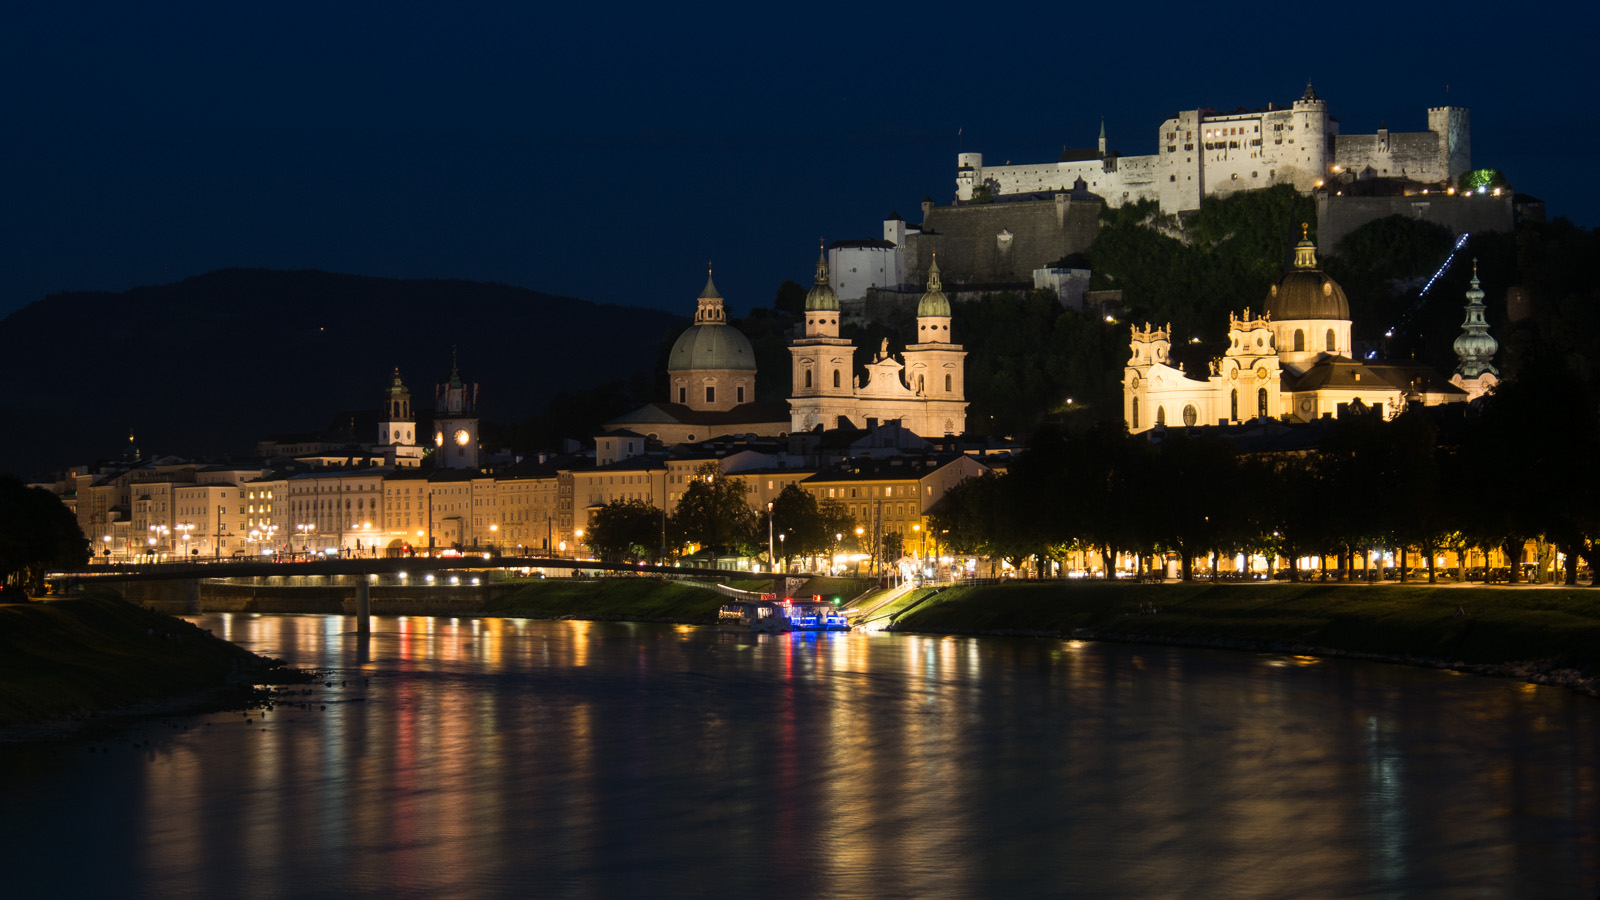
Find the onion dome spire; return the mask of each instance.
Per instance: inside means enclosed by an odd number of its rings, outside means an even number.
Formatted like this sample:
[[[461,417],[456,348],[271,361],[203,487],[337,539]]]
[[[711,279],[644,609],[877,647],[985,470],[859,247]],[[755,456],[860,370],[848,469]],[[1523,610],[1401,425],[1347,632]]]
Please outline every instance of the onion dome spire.
[[[1481,287],[1477,271],[1477,261],[1474,260],[1473,275],[1467,293],[1466,317],[1462,326],[1462,334],[1454,340],[1453,348],[1461,362],[1455,372],[1466,378],[1474,378],[1485,373],[1498,375],[1498,370],[1490,363],[1498,348],[1498,342],[1488,333],[1489,327],[1484,317],[1485,307],[1483,301],[1485,294]]]
[[[1308,78],[1307,86],[1301,100],[1304,101],[1315,101],[1320,99],[1314,89],[1311,78]]]
[[[917,318],[934,317],[942,317],[947,318],[951,316],[951,308],[948,300],[942,290],[936,252],[935,251],[928,271],[927,290],[920,298],[917,309]]]
[[[806,295],[804,307],[805,312],[838,311],[842,308],[837,294],[831,285],[831,279],[822,242],[819,238],[819,255],[815,266],[814,285]]]

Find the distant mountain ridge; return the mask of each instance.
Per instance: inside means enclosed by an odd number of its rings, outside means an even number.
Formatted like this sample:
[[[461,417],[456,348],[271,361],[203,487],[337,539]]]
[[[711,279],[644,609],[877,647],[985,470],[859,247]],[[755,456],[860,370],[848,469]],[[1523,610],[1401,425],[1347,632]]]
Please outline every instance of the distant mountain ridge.
[[[480,415],[487,420],[510,422],[536,413],[558,392],[651,370],[665,338],[685,320],[657,309],[598,304],[501,284],[459,280],[395,279],[320,272],[229,268],[171,283],[119,292],[68,292],[51,295],[0,320],[0,378],[8,387],[0,403],[9,439],[0,441],[0,471],[29,476],[122,454],[131,427],[144,454],[250,454],[261,436],[321,429],[337,411],[378,406],[397,366],[419,409],[432,408],[435,385],[449,378],[452,347],[456,347],[462,379],[481,384]]]

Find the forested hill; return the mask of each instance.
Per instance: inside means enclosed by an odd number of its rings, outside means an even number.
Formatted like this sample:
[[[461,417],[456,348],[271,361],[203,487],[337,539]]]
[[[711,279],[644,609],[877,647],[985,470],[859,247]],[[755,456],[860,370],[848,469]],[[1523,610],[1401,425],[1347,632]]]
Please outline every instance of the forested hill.
[[[512,421],[533,415],[560,391],[652,371],[664,335],[679,329],[684,320],[657,309],[602,305],[506,285],[454,280],[402,280],[306,271],[224,269],[172,284],[115,292],[56,293],[0,320],[0,378],[9,388],[0,404],[8,439],[0,443],[0,469],[28,476],[120,454],[132,427],[145,454],[252,453],[257,439],[276,433],[320,430],[341,410],[378,408],[397,366],[420,409],[432,408],[435,384],[449,378],[452,345],[458,348],[462,379],[481,384],[481,413],[487,420]]]

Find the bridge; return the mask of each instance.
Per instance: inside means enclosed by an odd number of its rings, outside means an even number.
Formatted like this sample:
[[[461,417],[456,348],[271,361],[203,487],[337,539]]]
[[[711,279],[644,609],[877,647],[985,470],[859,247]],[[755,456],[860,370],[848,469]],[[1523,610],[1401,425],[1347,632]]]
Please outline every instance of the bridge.
[[[137,583],[185,582],[186,591],[181,600],[184,613],[201,612],[200,583],[212,581],[212,590],[231,580],[278,579],[302,581],[301,586],[239,588],[279,594],[309,591],[342,591],[346,601],[353,587],[358,630],[369,631],[374,576],[391,575],[404,586],[379,587],[382,592],[456,592],[502,590],[512,585],[505,582],[479,586],[432,584],[432,573],[538,569],[612,573],[616,575],[646,574],[707,580],[730,579],[770,579],[776,591],[781,591],[780,578],[793,577],[782,573],[759,573],[737,570],[642,563],[620,563],[563,558],[478,555],[440,557],[337,558],[297,562],[244,561],[93,565],[74,570],[49,573],[47,579],[59,591],[70,591],[95,584],[133,587]],[[168,595],[160,602],[173,604],[179,599]]]

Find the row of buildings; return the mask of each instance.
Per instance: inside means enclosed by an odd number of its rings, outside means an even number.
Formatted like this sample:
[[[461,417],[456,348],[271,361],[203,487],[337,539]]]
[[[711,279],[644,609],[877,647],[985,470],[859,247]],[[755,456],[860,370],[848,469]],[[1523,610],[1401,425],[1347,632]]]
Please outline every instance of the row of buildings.
[[[957,437],[965,431],[964,350],[950,336],[951,311],[934,268],[918,310],[918,338],[896,354],[884,343],[860,376],[851,340],[840,337],[839,304],[825,260],[819,257],[802,328],[791,343],[793,394],[787,404],[755,403],[755,354],[747,338],[728,323],[724,301],[710,277],[696,301],[695,321],[678,339],[669,357],[667,397],[609,422],[589,447],[527,457],[483,452],[476,401],[479,386],[463,380],[453,354],[450,377],[437,386],[431,424],[416,408],[398,369],[380,400],[375,440],[354,446],[332,442],[264,442],[262,460],[241,464],[205,465],[181,459],[129,459],[94,472],[78,469],[57,486],[102,560],[221,558],[281,553],[363,555],[476,550],[569,556],[582,553],[590,515],[612,500],[640,500],[671,513],[692,480],[712,464],[718,474],[746,484],[751,508],[761,510],[790,484],[836,503],[875,534],[910,533],[951,486],[1003,462],[984,448],[966,451]]]

